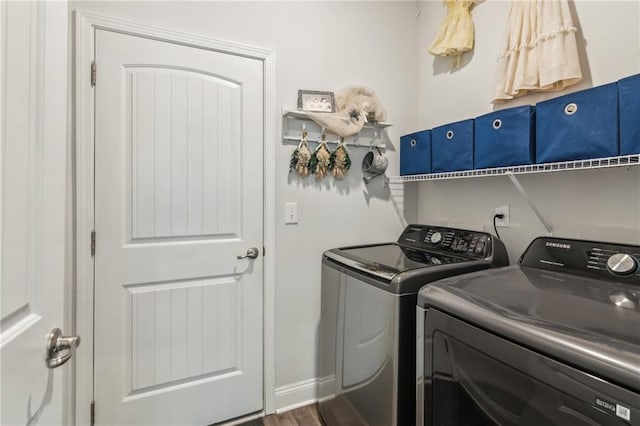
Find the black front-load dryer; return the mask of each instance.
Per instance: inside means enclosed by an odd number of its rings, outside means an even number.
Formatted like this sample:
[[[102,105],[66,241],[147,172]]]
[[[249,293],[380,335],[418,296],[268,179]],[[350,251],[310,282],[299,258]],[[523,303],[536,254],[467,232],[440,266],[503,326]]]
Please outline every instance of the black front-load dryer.
[[[636,246],[545,237],[532,241],[516,266],[477,272],[441,280],[420,290],[418,298],[417,329],[419,353],[417,359],[418,398],[417,411],[418,425],[640,425],[640,417],[640,247]]]

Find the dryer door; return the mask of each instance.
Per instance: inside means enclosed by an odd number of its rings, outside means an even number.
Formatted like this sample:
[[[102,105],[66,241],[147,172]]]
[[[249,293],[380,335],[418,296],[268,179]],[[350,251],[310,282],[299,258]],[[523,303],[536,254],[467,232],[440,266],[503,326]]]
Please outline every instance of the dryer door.
[[[429,309],[426,316],[425,343],[424,425],[540,425],[563,424],[582,425],[623,424],[640,424],[640,398],[636,393],[551,359],[433,309]]]

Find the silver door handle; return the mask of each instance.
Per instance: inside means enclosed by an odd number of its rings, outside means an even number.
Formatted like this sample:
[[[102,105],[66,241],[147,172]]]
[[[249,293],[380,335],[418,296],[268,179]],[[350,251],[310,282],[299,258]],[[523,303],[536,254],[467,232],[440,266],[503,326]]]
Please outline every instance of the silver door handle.
[[[49,333],[47,337],[46,358],[45,360],[47,367],[52,369],[60,366],[67,362],[72,356],[73,350],[79,346],[81,340],[79,336],[63,336],[61,330],[58,328],[54,328]]]
[[[252,247],[248,249],[245,255],[239,255],[238,254],[237,259],[243,259],[247,258],[254,259],[258,257],[259,253],[259,252],[258,248],[254,247]]]

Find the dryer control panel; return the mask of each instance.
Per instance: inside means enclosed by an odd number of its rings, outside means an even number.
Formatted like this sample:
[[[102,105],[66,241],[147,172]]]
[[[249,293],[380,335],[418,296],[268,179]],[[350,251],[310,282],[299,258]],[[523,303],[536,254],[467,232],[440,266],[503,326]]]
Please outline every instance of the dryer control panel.
[[[640,285],[640,246],[601,242],[545,237],[540,237],[533,241],[522,256],[519,263],[523,265],[592,277],[598,279],[614,280],[627,283],[632,283]]]
[[[408,225],[398,240],[399,244],[423,250],[430,250],[455,254],[460,254],[477,258],[488,258],[492,253],[492,242],[494,237],[487,233],[451,228],[439,227],[424,225]]]

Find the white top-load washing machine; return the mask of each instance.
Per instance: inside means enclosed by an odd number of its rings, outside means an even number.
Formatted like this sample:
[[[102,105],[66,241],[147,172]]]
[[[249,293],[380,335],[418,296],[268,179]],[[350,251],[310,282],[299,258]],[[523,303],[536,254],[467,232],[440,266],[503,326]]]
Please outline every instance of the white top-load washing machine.
[[[418,349],[425,348],[417,357],[418,425],[640,425],[640,246],[547,237],[540,237],[531,243],[517,265],[444,279],[421,289],[418,298],[417,329]]]
[[[322,261],[321,320],[319,334],[319,408],[326,425],[377,425],[384,426],[415,424],[415,309],[418,289],[427,283],[446,277],[509,264],[503,242],[488,233],[426,225],[409,225],[396,242],[339,248],[325,252]]]

